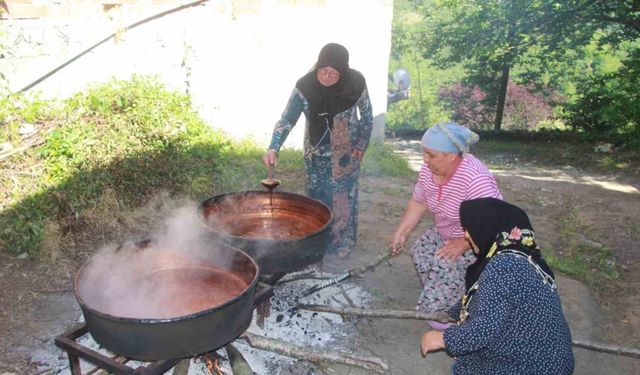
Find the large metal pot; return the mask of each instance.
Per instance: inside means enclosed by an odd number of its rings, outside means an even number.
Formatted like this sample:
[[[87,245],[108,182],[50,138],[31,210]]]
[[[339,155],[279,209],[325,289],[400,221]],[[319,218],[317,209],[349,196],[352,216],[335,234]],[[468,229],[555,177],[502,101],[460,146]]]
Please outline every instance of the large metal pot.
[[[151,279],[158,288],[179,288],[176,293],[168,295],[167,310],[159,309],[160,315],[147,311],[148,315],[157,315],[150,318],[135,316],[136,314],[145,315],[132,310],[122,291],[123,299],[113,298],[114,287],[108,278],[124,277],[118,273],[117,264],[106,262],[108,269],[100,271],[103,266],[96,257],[83,266],[75,279],[75,294],[84,316],[88,329],[95,341],[111,351],[128,357],[147,361],[187,357],[217,349],[232,341],[247,329],[251,322],[254,305],[255,290],[259,275],[259,268],[253,259],[242,251],[222,243],[209,243],[209,249],[195,257],[183,256],[184,252],[173,252],[154,247],[153,242],[145,241],[137,244],[137,248],[152,252],[140,274],[134,277],[130,286],[132,290]],[[220,290],[221,284],[234,291],[215,295],[210,290]],[[150,298],[139,306],[145,309],[157,302]],[[122,262],[131,266],[132,259],[130,255],[122,254]],[[113,255],[117,258],[123,250],[117,249]],[[149,289],[151,295],[158,290]],[[145,296],[136,295],[144,300]]]
[[[333,221],[333,215],[330,209],[321,202],[306,196],[287,192],[247,191],[217,195],[205,200],[201,203],[202,213],[216,240],[222,241],[245,251],[256,260],[262,273],[267,274],[295,271],[320,261],[324,256],[331,239],[331,225]]]

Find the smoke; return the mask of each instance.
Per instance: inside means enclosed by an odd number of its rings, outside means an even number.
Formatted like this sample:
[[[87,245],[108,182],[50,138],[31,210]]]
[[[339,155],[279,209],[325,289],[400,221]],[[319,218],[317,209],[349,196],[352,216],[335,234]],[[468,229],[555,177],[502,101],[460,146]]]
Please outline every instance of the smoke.
[[[242,293],[253,278],[249,269],[229,271],[230,264],[238,255],[235,250],[212,240],[203,217],[194,202],[172,210],[169,215],[147,240],[108,245],[99,250],[79,274],[77,285],[80,298],[90,308],[115,316],[137,318],[173,318],[187,315],[213,307]]]

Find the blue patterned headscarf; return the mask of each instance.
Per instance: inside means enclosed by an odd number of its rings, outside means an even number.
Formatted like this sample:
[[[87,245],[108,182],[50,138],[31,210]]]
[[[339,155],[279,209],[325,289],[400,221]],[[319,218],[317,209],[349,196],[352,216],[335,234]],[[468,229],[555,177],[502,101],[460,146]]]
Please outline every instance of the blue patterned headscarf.
[[[425,132],[422,138],[422,146],[430,149],[447,153],[461,153],[465,154],[469,152],[470,146],[476,143],[480,139],[477,134],[465,127],[456,123],[451,122],[447,123],[434,125]]]

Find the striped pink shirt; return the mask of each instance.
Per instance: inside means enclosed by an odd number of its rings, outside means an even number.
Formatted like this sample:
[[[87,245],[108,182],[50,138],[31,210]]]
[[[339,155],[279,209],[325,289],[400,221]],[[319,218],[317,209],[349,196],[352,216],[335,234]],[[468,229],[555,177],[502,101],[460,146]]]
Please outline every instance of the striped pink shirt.
[[[496,180],[485,165],[471,154],[467,154],[460,163],[453,176],[444,185],[438,185],[433,181],[432,174],[427,164],[423,164],[418,176],[413,195],[414,200],[427,205],[428,210],[434,213],[437,232],[446,240],[463,237],[464,232],[460,225],[459,209],[461,201],[484,197],[492,197],[502,199]]]

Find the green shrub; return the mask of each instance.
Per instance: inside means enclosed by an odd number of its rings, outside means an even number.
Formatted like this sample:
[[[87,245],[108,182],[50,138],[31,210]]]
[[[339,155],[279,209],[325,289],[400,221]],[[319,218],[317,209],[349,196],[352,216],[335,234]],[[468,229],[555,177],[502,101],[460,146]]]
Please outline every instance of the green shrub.
[[[640,46],[635,45],[627,58],[623,60],[619,70],[601,73],[597,71],[579,78],[577,84],[577,92],[576,97],[572,103],[568,104],[566,110],[570,125],[576,129],[584,131],[588,140],[607,140],[636,149],[640,149],[640,95],[637,88],[640,83]]]
[[[45,223],[50,220],[58,220],[63,231],[74,231],[83,226],[83,213],[99,203],[105,191],[114,191],[120,206],[124,209],[139,207],[153,194],[162,190],[174,194],[184,194],[197,198],[229,187],[226,181],[214,178],[231,161],[235,151],[231,141],[205,124],[192,109],[188,97],[166,90],[156,79],[136,77],[129,81],[114,81],[91,88],[64,101],[59,108],[55,102],[4,103],[3,111],[11,111],[12,123],[34,122],[43,138],[42,146],[28,149],[3,163],[1,173],[3,198],[1,204],[0,225],[3,229],[0,236],[4,248],[14,253],[35,252],[41,242]],[[15,126],[1,128],[2,139],[16,141]],[[26,177],[21,171],[31,171]]]
[[[376,176],[399,177],[411,176],[416,173],[410,169],[407,160],[393,151],[393,147],[377,142],[372,142],[369,147],[364,157],[362,169],[363,175],[368,176]]]

